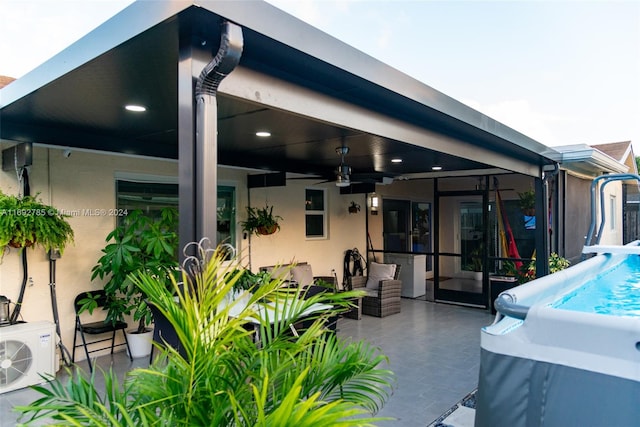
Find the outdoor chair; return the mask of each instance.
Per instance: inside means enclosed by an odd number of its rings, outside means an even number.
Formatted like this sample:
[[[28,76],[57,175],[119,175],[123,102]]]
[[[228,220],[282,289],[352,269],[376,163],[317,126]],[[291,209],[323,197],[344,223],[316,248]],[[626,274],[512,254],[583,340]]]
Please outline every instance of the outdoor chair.
[[[368,276],[352,276],[348,278],[350,288],[354,290],[363,290],[368,293],[362,298],[362,313],[370,316],[383,317],[401,312],[401,294],[402,282],[398,279],[401,267],[401,265],[395,264],[380,264],[371,262],[368,269]]]
[[[293,267],[289,264],[273,266],[266,266],[260,267],[260,271],[270,273],[273,278],[282,278],[286,283],[305,288],[314,285],[321,280],[333,285],[335,290],[337,283],[335,276],[314,276],[313,274],[311,265],[306,262],[295,263]]]
[[[133,360],[126,335],[125,331],[128,326],[126,322],[120,321],[113,323],[104,319],[96,321],[88,321],[84,324],[80,318],[88,318],[92,315],[86,311],[80,312],[83,305],[82,301],[92,297],[96,300],[98,309],[102,309],[106,306],[107,300],[106,293],[103,290],[84,292],[77,295],[74,301],[74,308],[76,316],[76,323],[73,346],[72,362],[75,362],[76,348],[84,347],[87,361],[89,365],[90,372],[93,372],[93,364],[89,354],[110,348],[112,355],[115,347],[122,346],[126,346],[130,360]],[[121,331],[125,342],[117,344],[115,342],[116,331]],[[105,346],[98,348],[93,348],[95,344],[101,343],[107,341],[111,341],[110,346]],[[78,335],[80,335],[82,343],[78,345],[77,340]],[[97,336],[90,341],[87,341],[88,336]],[[105,337],[103,336],[111,332],[111,337]],[[91,345],[91,350],[88,349]]]

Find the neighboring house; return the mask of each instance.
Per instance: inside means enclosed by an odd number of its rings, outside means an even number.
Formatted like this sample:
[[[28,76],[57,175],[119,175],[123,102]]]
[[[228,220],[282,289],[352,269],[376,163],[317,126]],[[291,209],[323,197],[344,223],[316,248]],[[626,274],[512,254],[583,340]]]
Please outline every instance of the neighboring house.
[[[638,207],[638,202],[640,199],[640,183],[633,180],[625,183],[622,188],[623,192],[623,244],[629,243],[640,238],[640,217]],[[621,142],[592,145],[597,149],[617,160],[618,162],[627,166],[627,173],[638,174],[636,158],[631,141]]]
[[[557,231],[552,239],[553,247],[573,263],[579,262],[581,258],[581,251],[592,220],[590,212],[591,206],[590,191],[592,180],[598,176],[611,173],[623,173],[638,174],[630,141],[590,146],[586,145],[573,145],[554,147],[561,154],[560,163],[560,171],[555,189],[556,197],[553,198],[557,208],[551,211],[556,213],[558,220],[553,229]],[[624,240],[625,219],[623,214],[627,205],[627,194],[637,192],[637,181],[619,181],[606,185],[605,190],[605,203],[607,219],[600,240],[600,244],[622,244]],[[600,201],[596,199],[597,207],[596,225],[600,225]]]
[[[7,76],[0,75],[0,89],[6,86],[10,83],[15,80],[15,78]]]
[[[549,240],[546,215],[538,208],[535,228],[527,227],[517,208],[518,192],[536,189],[536,207],[544,207],[546,182],[542,178],[554,171],[561,154],[319,31],[264,2],[238,2],[138,1],[38,68],[3,88],[0,94],[0,150],[22,143],[33,144],[33,165],[28,167],[32,192],[68,214],[77,239],[58,262],[56,279],[63,340],[72,342],[74,318],[71,301],[78,292],[103,286],[99,281],[90,282],[91,271],[117,218],[109,215],[88,216],[82,212],[127,207],[179,206],[181,244],[207,237],[231,242],[254,272],[261,266],[294,260],[310,262],[316,275],[331,275],[333,269],[342,280],[344,250],[355,248],[380,262],[389,253],[426,256],[425,269],[433,272],[435,295],[439,300],[485,306],[488,302],[488,276],[500,261],[495,245],[495,189],[496,183],[512,216],[510,220],[525,259],[537,252],[538,265],[545,265]],[[236,38],[241,31],[243,50],[238,64],[219,84],[212,109],[198,116],[194,88],[204,66],[216,56],[221,36]],[[48,261],[42,251],[29,251],[28,277],[32,278],[21,312],[26,321],[50,319]],[[281,232],[265,237],[246,236],[238,226],[246,216],[246,206],[274,205],[274,213],[283,217]],[[23,272],[15,251],[6,254],[0,267],[1,293],[16,301]],[[471,291],[440,284],[440,276],[470,278],[479,257],[484,275]],[[6,193],[20,193],[23,187],[17,178],[21,168],[8,161],[0,175],[0,187]],[[133,113],[123,108],[130,103],[144,104],[146,112]],[[195,135],[204,115],[210,126]],[[361,206],[360,213],[349,214],[351,201]],[[378,195],[378,212],[368,205]]]

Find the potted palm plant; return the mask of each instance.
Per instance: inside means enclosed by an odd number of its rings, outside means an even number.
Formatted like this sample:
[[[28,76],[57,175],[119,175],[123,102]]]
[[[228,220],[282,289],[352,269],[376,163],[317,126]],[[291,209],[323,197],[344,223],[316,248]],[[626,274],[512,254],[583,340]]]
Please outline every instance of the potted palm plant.
[[[35,196],[26,196],[22,197],[4,194],[0,190],[0,256],[5,253],[7,246],[22,248],[34,245],[39,245],[47,251],[57,249],[62,252],[67,245],[73,242],[74,232],[64,216],[57,209],[43,203]]]
[[[528,191],[518,193],[519,199],[518,204],[524,215],[529,216],[535,216],[535,193],[533,189],[526,190]]]
[[[91,280],[107,278],[104,288],[108,299],[107,321],[114,321],[124,320],[124,315],[132,315],[134,321],[138,321],[136,329],[127,332],[133,358],[149,355],[151,348],[151,330],[149,326],[152,320],[152,314],[146,302],[146,295],[131,282],[130,274],[144,272],[159,278],[159,283],[169,286],[170,282],[169,275],[178,268],[177,248],[179,242],[177,233],[178,221],[177,209],[171,208],[164,208],[159,219],[153,219],[146,216],[139,210],[131,211],[116,228],[106,236],[107,245],[102,250],[102,255],[92,270]],[[134,344],[138,341],[142,341],[140,348]]]
[[[241,223],[243,230],[258,235],[256,236],[265,235],[270,235],[281,229],[278,221],[283,219],[281,216],[273,215],[273,206],[264,205],[266,206],[262,208],[247,206],[247,220],[242,222]]]

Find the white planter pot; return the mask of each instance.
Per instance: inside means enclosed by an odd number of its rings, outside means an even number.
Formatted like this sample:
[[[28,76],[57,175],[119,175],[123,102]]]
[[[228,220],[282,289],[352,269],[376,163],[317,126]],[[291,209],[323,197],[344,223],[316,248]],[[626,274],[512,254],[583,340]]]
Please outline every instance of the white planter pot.
[[[151,328],[148,332],[140,333],[133,333],[136,331],[127,331],[126,333],[132,358],[136,358],[145,357],[150,355],[152,345],[153,337],[153,331]]]

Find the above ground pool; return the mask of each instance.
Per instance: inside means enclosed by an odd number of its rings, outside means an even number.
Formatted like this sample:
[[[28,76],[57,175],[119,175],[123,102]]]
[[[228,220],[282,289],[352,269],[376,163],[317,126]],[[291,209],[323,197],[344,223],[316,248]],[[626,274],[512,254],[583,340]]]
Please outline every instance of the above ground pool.
[[[640,259],[638,243],[634,242],[619,253],[601,254],[557,273],[538,279],[505,292],[498,299],[496,305],[499,312],[494,323],[481,331],[481,360],[476,413],[476,427],[607,426],[640,426]]]

